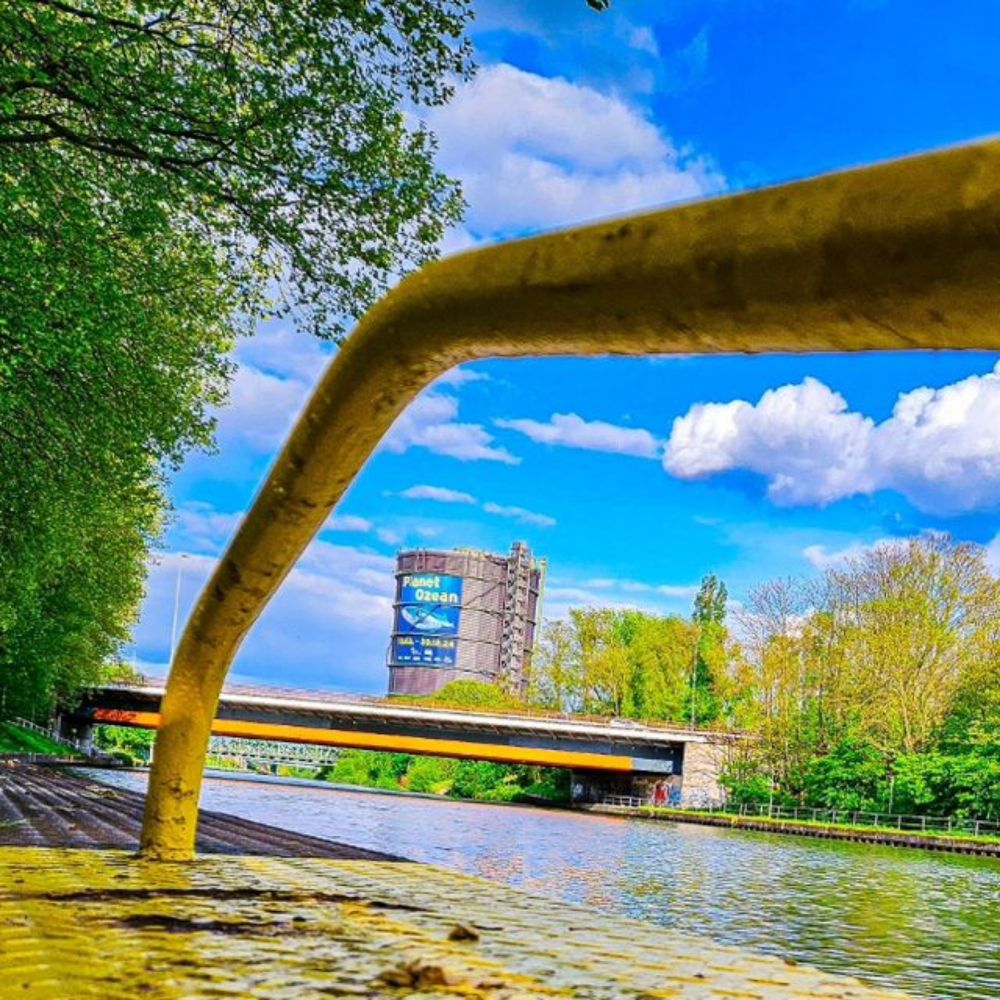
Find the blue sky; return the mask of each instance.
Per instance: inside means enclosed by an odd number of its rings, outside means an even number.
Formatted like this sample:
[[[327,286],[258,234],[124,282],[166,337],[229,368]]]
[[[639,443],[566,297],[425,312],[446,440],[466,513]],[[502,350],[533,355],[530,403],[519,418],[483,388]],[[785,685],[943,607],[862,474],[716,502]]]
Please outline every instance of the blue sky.
[[[504,551],[519,538],[550,559],[546,614],[558,617],[577,604],[629,606],[686,614],[701,576],[716,571],[738,602],[753,584],[776,576],[809,574],[882,539],[940,530],[983,544],[1000,572],[1000,354],[894,355],[522,360],[480,363],[452,373],[425,393],[399,421],[249,637],[233,670],[239,680],[367,692],[383,692],[394,552],[401,546],[473,546]],[[811,175],[993,134],[1000,119],[1000,18],[994,3],[799,2],[795,0],[619,0],[601,17],[579,1],[492,0],[478,4],[473,34],[481,70],[449,106],[428,116],[441,141],[441,166],[463,181],[470,210],[444,243],[445,252],[592,219]],[[148,595],[129,655],[152,674],[166,672],[177,581],[181,624],[331,351],[284,324],[270,324],[239,346],[231,403],[219,416],[219,453],[192,455],[171,483],[177,513],[150,573]]]

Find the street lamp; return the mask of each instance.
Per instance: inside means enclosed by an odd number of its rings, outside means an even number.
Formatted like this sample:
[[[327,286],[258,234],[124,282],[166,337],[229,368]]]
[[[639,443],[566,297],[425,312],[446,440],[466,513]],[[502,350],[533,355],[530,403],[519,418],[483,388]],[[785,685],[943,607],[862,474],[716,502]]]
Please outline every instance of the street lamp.
[[[181,553],[179,558],[175,589],[175,596],[172,621],[170,647],[170,651],[168,665],[172,665],[176,643],[176,639],[179,611],[179,604],[183,566],[183,561],[188,558],[186,554]]]

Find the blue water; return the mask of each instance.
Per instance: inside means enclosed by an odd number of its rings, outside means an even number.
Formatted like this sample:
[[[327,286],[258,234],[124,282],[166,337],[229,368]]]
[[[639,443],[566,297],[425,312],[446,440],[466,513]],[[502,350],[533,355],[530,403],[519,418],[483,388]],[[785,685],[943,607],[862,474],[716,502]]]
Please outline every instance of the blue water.
[[[1000,860],[539,809],[340,789],[321,783],[212,778],[206,780],[201,806],[276,826],[428,862],[594,908],[708,936],[717,941],[791,958],[929,998],[996,1000],[1000,997]],[[138,790],[146,786],[143,772],[87,772],[95,779]]]

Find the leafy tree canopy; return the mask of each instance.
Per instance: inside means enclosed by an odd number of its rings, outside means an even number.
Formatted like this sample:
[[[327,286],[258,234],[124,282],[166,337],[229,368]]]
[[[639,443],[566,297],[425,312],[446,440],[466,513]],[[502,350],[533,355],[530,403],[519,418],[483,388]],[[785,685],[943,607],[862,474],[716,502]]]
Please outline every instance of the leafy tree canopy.
[[[377,297],[391,277],[425,260],[462,206],[457,187],[434,169],[434,140],[419,120],[419,108],[440,104],[471,67],[463,29],[470,14],[469,0],[391,0],[333,3],[322,0],[178,0],[166,5],[136,0],[13,0],[0,6],[0,683],[5,711],[43,717],[55,701],[94,677],[126,640],[143,588],[146,554],[166,515],[164,476],[191,448],[211,446],[213,408],[225,400],[234,340],[263,317],[293,311],[303,328],[333,339]]]
[[[345,317],[357,315],[375,300],[391,276],[430,257],[447,224],[457,219],[461,205],[457,188],[433,168],[434,139],[415,116],[404,114],[404,105],[434,106],[448,99],[453,81],[470,73],[469,46],[462,33],[470,11],[468,0],[388,0],[331,4],[325,0],[182,0],[166,5],[136,0],[13,0],[0,9],[0,148],[9,178],[29,176],[50,193],[76,193],[117,230],[122,207],[208,241],[248,313],[296,307],[313,331],[327,337],[341,334]],[[56,222],[35,192],[23,192],[25,211],[35,207],[43,224]]]

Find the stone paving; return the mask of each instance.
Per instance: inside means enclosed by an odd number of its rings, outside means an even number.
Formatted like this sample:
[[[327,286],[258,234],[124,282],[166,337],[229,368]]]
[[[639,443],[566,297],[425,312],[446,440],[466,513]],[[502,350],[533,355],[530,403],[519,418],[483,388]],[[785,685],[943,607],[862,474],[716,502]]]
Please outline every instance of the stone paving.
[[[212,856],[185,865],[144,862],[123,851],[0,847],[0,998],[134,998],[257,997],[271,1000],[340,997],[512,1000],[569,996],[589,1000],[676,998],[832,998],[872,1000],[903,996],[772,958],[757,956],[638,922],[601,915],[583,907],[551,901],[475,878],[412,863]]]

